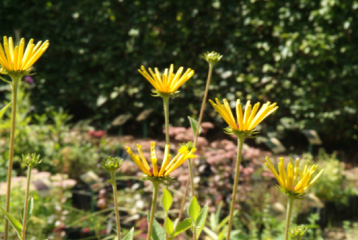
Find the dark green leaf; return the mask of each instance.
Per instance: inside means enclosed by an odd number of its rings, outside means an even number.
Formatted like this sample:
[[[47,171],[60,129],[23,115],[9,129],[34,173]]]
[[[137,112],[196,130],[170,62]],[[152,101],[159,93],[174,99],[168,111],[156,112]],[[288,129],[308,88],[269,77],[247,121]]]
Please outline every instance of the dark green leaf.
[[[165,239],[166,235],[166,233],[163,227],[154,219],[153,222],[152,236],[153,240],[161,240]]]
[[[193,118],[192,118],[188,116],[188,118],[190,122],[190,124],[192,128],[194,135],[196,135],[196,132],[198,128],[198,121]],[[201,127],[199,127],[199,136],[201,132]]]
[[[204,225],[205,227],[206,218],[207,220],[208,210],[208,203],[206,203],[204,207],[201,211],[196,221],[196,230],[197,238],[199,239],[200,234],[203,229]]]

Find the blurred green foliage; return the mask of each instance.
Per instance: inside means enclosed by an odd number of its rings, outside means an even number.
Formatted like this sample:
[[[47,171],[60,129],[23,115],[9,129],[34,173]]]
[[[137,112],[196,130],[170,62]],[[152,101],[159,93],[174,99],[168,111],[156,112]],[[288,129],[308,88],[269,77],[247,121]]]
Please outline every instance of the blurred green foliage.
[[[37,112],[43,112],[47,106],[63,106],[76,118],[90,118],[105,128],[120,113],[131,113],[136,117],[143,109],[152,108],[158,110],[152,119],[152,124],[162,125],[161,103],[150,96],[150,84],[135,71],[141,66],[165,68],[171,63],[195,69],[197,74],[182,89],[182,94],[171,102],[171,118],[178,123],[185,121],[187,115],[196,114],[200,106],[199,97],[203,92],[207,69],[207,63],[198,56],[208,50],[218,51],[225,56],[217,66],[209,98],[225,97],[232,102],[237,98],[259,101],[277,101],[280,109],[267,123],[272,126],[276,125],[279,134],[288,129],[312,128],[318,130],[323,138],[332,141],[358,139],[357,111],[358,107],[358,50],[355,46],[358,39],[357,24],[358,1],[349,0],[345,1],[332,0],[310,1],[306,0],[292,1],[242,1],[214,0],[180,1],[168,0],[164,1],[88,0],[69,1],[19,0],[3,0],[0,4],[0,35],[50,40],[50,48],[36,65],[39,71],[35,77],[36,85],[32,99]],[[180,111],[183,101],[187,102],[191,112],[184,114]]]

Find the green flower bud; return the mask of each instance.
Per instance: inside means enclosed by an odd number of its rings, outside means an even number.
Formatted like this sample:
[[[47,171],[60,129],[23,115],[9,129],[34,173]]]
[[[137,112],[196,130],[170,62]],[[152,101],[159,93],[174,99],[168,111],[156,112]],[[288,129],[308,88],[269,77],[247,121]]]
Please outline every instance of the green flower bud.
[[[303,225],[299,225],[301,226],[294,226],[290,228],[289,233],[290,236],[292,240],[301,240],[307,230],[307,226]]]
[[[22,162],[27,166],[31,168],[36,166],[42,162],[42,159],[40,159],[40,155],[35,153],[31,153],[31,154],[22,155]]]
[[[212,51],[213,52],[207,52],[203,53],[202,58],[206,60],[209,64],[214,64],[220,61],[223,56],[216,52]]]
[[[115,157],[113,157],[113,158],[109,156],[107,159],[103,160],[101,164],[103,169],[107,170],[108,171],[114,171],[118,170],[121,166],[123,161],[123,159]]]

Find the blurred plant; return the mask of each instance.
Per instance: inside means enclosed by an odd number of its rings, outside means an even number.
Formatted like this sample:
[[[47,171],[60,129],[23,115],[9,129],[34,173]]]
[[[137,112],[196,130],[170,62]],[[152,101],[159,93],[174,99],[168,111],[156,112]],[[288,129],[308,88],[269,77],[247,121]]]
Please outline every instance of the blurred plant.
[[[312,192],[318,197],[323,200],[327,201],[331,201],[343,203],[347,203],[348,199],[348,193],[345,185],[346,179],[344,173],[344,165],[337,158],[335,153],[328,154],[322,149],[320,149],[317,158],[317,163],[320,167],[325,169],[325,174],[322,175],[312,187]],[[310,161],[313,157],[307,154],[302,157]]]
[[[358,234],[358,222],[351,223],[350,221],[343,221],[343,229],[345,230],[346,236],[346,240],[354,240]]]
[[[317,213],[313,213],[307,218],[309,223],[309,224],[305,226],[307,226],[307,230],[308,236],[310,240],[323,240],[322,235],[321,237],[321,233],[320,226],[316,223],[319,221],[320,217],[321,216]]]
[[[225,134],[234,135],[237,137],[237,158],[236,163],[234,184],[233,188],[228,227],[227,236],[226,240],[230,240],[231,231],[233,220],[233,215],[235,206],[237,189],[239,178],[243,144],[245,140],[245,138],[252,137],[257,134],[255,127],[259,124],[268,116],[274,112],[278,109],[276,103],[272,104],[270,102],[266,102],[260,109],[260,103],[256,103],[252,109],[250,102],[251,101],[247,101],[244,114],[242,109],[240,100],[237,98],[236,105],[236,121],[233,115],[229,103],[225,98],[222,105],[216,97],[216,104],[212,100],[208,100],[214,108],[221,116],[226,122],[229,126],[224,129]]]
[[[211,239],[220,240],[221,240],[225,239],[227,230],[227,223],[229,220],[229,216],[221,220],[220,219],[221,215],[221,211],[223,203],[224,202],[220,202],[217,208],[215,213],[211,213],[209,217],[209,220],[203,230]]]

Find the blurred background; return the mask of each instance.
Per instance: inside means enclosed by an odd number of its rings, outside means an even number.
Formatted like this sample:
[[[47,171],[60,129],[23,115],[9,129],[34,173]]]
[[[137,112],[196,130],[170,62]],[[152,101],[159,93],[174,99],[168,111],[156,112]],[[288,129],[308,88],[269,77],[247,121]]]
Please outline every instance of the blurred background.
[[[260,138],[248,141],[246,155],[247,178],[262,179],[255,182],[264,190],[262,161],[265,154],[303,157],[320,162],[327,168],[326,182],[314,194],[329,203],[333,210],[322,217],[316,209],[310,211],[319,215],[312,225],[319,221],[323,233],[326,226],[337,226],[340,230],[354,226],[349,221],[358,221],[348,214],[337,221],[333,220],[339,209],[357,209],[358,204],[356,183],[358,130],[357,108],[358,104],[358,1],[349,0],[245,1],[214,0],[178,1],[79,0],[75,1],[1,0],[0,5],[0,36],[13,36],[17,42],[20,38],[50,41],[50,47],[35,65],[36,74],[25,78],[22,86],[19,113],[19,132],[17,154],[36,151],[51,160],[43,163],[40,170],[51,174],[60,173],[59,182],[65,175],[76,182],[75,187],[86,189],[86,196],[94,201],[83,214],[93,214],[98,207],[95,203],[101,199],[99,192],[104,186],[84,181],[80,176],[92,171],[97,177],[107,176],[98,169],[98,161],[109,154],[123,156],[123,147],[140,139],[145,143],[149,139],[164,140],[162,101],[151,96],[151,85],[136,71],[142,66],[163,69],[174,63],[176,69],[182,66],[196,70],[193,78],[180,88],[180,96],[170,101],[171,140],[178,142],[186,140],[180,133],[190,126],[186,116],[198,116],[208,70],[207,63],[199,56],[206,51],[217,51],[225,57],[215,66],[208,99],[227,98],[233,105],[236,99],[278,103],[280,109],[262,124]],[[220,168],[217,163],[231,164],[235,156],[225,156],[218,151],[226,147],[230,149],[232,140],[220,132],[226,125],[208,105],[203,119],[208,124],[202,145],[202,157],[198,165],[205,166],[198,170],[202,182],[218,176],[230,188],[233,179],[227,179],[230,169]],[[57,222],[53,221],[46,231],[64,236],[62,231],[68,224],[63,218],[65,209],[60,209]],[[126,180],[122,185],[123,196],[135,186],[143,192],[146,186],[136,180]],[[253,233],[252,226],[246,215],[246,222],[238,221],[236,227],[249,234]],[[60,188],[65,198],[70,202],[67,207],[72,209],[74,192]],[[0,99],[5,103],[9,97],[9,87],[2,83]],[[3,142],[8,135],[9,120],[0,124]],[[225,216],[229,191],[209,194],[222,196]],[[263,229],[267,229],[262,221],[255,228],[259,239],[272,239],[262,237]],[[1,165],[6,167],[7,145],[3,144]],[[23,170],[19,164],[15,168],[14,176],[23,176]],[[217,161],[206,155],[208,149],[219,156]],[[89,233],[99,223],[88,222]],[[0,178],[5,181],[6,171],[0,170]],[[255,207],[257,215],[267,206]],[[311,142],[316,132],[321,141]],[[268,196],[267,204],[276,202]],[[346,205],[338,204],[344,198]],[[245,188],[245,192],[253,191]]]

